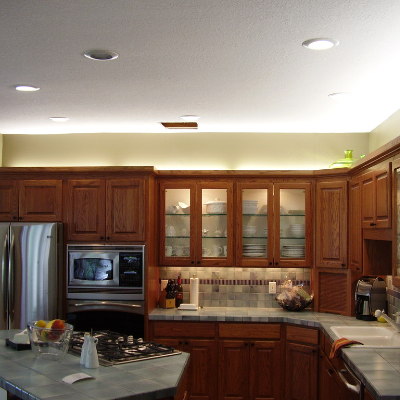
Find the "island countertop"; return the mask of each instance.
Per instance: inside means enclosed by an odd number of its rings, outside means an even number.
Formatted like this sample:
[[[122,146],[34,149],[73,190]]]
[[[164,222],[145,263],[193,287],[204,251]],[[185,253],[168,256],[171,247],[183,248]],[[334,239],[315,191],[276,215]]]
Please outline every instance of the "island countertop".
[[[189,357],[188,353],[106,367],[101,366],[96,369],[87,369],[80,365],[80,358],[69,354],[59,361],[54,361],[36,358],[31,350],[16,351],[5,345],[5,338],[13,338],[17,330],[4,331],[0,332],[0,386],[4,389],[24,400],[86,400],[107,400],[116,399],[133,400],[137,399],[144,400],[163,399],[176,395],[188,365]],[[66,376],[82,372],[90,375],[95,379],[87,379],[68,384],[61,380]]]
[[[157,308],[148,316],[151,321],[181,321],[226,322],[242,322],[246,323],[257,322],[288,323],[303,326],[319,328],[332,342],[338,338],[331,330],[332,326],[346,325],[351,326],[380,326],[384,324],[374,321],[362,321],[355,318],[335,314],[321,313],[305,310],[298,312],[289,312],[279,308],[211,307],[206,307],[193,311],[186,311],[174,309],[167,309]],[[400,349],[376,348],[356,348],[343,348],[340,355],[343,359],[376,400],[400,400]]]

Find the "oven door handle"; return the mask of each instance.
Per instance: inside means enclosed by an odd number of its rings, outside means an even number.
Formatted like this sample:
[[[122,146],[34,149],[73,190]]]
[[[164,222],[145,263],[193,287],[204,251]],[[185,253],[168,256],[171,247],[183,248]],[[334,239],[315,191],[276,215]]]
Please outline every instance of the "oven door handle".
[[[92,303],[86,302],[88,303],[79,303],[71,304],[76,307],[96,306],[108,306],[112,307],[114,306],[132,308],[140,308],[143,306],[136,304],[129,304],[110,302],[90,302]]]

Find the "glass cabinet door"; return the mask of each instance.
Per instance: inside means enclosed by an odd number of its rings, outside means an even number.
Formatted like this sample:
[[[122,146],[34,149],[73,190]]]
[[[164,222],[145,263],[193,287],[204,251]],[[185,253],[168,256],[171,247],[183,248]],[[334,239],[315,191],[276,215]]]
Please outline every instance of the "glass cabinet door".
[[[194,263],[194,242],[193,235],[194,231],[193,227],[194,223],[193,212],[194,189],[190,185],[180,184],[165,183],[161,189],[161,215],[165,218],[162,218],[161,235],[160,260],[163,265],[186,265]]]
[[[244,184],[238,183],[237,225],[237,256],[238,264],[242,266],[259,266],[263,267],[272,265],[273,255],[273,226],[272,221],[273,201],[272,203],[273,188],[272,184]]]
[[[274,195],[275,231],[274,262],[275,266],[292,266],[296,267],[307,266],[311,266],[311,227],[310,192],[310,184],[295,184],[288,183],[286,184],[276,184],[274,187]]]
[[[201,264],[210,265],[225,266],[232,263],[233,255],[233,242],[232,237],[233,233],[232,220],[232,201],[233,185],[228,183],[211,183],[207,184],[201,184],[198,190],[199,196],[199,202],[201,206],[201,213],[199,213],[198,226],[198,238],[197,260],[201,260]]]

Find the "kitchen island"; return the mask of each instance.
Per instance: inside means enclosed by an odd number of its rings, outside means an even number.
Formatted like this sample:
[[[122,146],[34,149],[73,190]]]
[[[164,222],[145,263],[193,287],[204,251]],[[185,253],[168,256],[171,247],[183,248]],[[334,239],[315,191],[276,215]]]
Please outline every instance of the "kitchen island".
[[[149,316],[150,321],[168,321],[226,323],[252,323],[256,324],[265,323],[284,323],[300,327],[318,328],[331,342],[339,338],[331,331],[331,326],[379,326],[388,325],[373,321],[361,321],[353,317],[323,313],[318,313],[307,310],[299,312],[290,312],[275,308],[251,308],[229,307],[207,307],[194,311],[183,311],[175,309],[165,309],[157,308]],[[371,394],[375,400],[398,400],[400,396],[400,349],[380,348],[356,348],[342,348],[341,357]]]
[[[69,399],[80,400],[105,400],[118,399],[131,400],[138,399],[142,400],[169,399],[176,395],[180,385],[183,380],[189,360],[189,354],[183,353],[171,356],[105,367],[101,366],[97,369],[87,369],[79,364],[80,358],[69,354],[59,361],[53,361],[36,358],[31,350],[16,351],[5,345],[5,338],[13,338],[17,330],[0,331],[0,387],[24,400],[65,400]],[[62,378],[75,373],[84,373],[89,375],[93,378],[78,381],[72,384],[63,383]]]

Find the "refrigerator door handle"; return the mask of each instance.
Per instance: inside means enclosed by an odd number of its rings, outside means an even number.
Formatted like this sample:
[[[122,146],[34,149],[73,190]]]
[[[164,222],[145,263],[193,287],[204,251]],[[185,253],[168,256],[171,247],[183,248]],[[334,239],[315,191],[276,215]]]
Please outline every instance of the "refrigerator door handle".
[[[1,265],[1,277],[2,283],[3,305],[3,310],[5,317],[7,314],[7,307],[8,289],[7,285],[8,279],[8,271],[9,265],[8,260],[9,258],[7,245],[8,241],[8,234],[7,232],[4,238]]]
[[[15,279],[14,268],[14,256],[15,242],[15,238],[12,229],[10,229],[10,242],[8,262],[8,266],[9,288],[8,290],[9,294],[9,316],[11,323],[14,319],[14,309],[15,305],[14,290],[15,288],[14,283]]]

